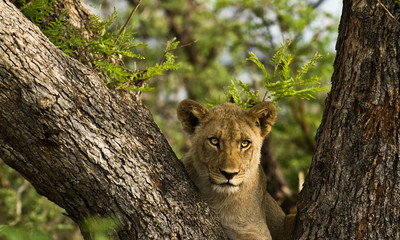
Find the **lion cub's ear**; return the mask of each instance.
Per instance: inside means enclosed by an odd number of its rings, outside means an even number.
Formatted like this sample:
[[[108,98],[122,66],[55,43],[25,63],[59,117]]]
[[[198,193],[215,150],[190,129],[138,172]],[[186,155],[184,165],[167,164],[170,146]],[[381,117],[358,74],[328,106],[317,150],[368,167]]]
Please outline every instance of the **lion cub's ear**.
[[[199,103],[195,101],[187,99],[188,100],[183,100],[179,105],[177,109],[177,112],[178,118],[182,125],[184,129],[187,133],[192,134],[194,131],[197,125],[199,124],[200,120],[207,116],[208,112],[209,112],[208,109]]]
[[[270,132],[271,128],[271,127],[274,123],[277,117],[277,112],[276,108],[273,103],[269,102],[263,102],[256,105],[249,110],[248,115],[249,115],[254,118],[257,119],[257,124],[261,129],[261,136],[264,137]]]

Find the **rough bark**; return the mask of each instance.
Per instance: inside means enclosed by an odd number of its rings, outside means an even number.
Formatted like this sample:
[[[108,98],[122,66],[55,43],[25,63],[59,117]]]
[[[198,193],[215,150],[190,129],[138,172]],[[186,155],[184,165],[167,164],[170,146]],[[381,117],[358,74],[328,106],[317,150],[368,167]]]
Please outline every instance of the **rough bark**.
[[[225,239],[224,235],[214,215],[199,198],[197,192],[185,173],[182,165],[175,156],[162,134],[154,122],[150,112],[128,93],[110,91],[93,71],[59,51],[46,38],[35,25],[30,22],[8,1],[0,0],[0,158],[23,175],[35,188],[38,192],[65,209],[68,214],[81,228],[86,238],[91,238],[81,224],[88,216],[105,217],[116,217],[121,227],[113,234],[116,239]]]
[[[317,148],[303,190],[299,196],[297,226],[294,234],[296,239],[400,239],[400,170],[399,166],[400,152],[400,98],[399,94],[400,70],[400,50],[399,45],[400,27],[376,0],[344,0],[337,47],[337,52],[332,79],[332,89],[327,99],[322,122],[317,134]],[[381,1],[395,18],[400,20],[400,6],[391,0]]]

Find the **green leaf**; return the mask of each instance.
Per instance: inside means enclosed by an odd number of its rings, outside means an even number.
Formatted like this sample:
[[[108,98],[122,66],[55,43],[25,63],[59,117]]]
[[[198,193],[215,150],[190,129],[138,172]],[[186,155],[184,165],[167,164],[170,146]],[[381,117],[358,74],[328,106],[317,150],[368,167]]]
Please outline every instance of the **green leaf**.
[[[307,72],[325,57],[316,52],[310,60],[298,70],[292,70],[291,64],[294,58],[288,51],[291,41],[290,39],[287,39],[272,57],[271,62],[274,66],[273,74],[270,74],[263,63],[262,64],[254,53],[249,52],[250,57],[246,59],[256,64],[256,65],[262,72],[264,76],[263,84],[265,88],[265,93],[261,101],[265,101],[269,99],[275,104],[280,100],[291,97],[296,97],[307,100],[315,98],[313,94],[322,91],[329,90],[320,87],[320,77],[307,77]],[[226,94],[225,93],[228,102],[230,98],[238,106],[247,109],[259,101],[259,91],[251,90],[248,84],[234,78],[231,81],[231,85],[227,87]]]

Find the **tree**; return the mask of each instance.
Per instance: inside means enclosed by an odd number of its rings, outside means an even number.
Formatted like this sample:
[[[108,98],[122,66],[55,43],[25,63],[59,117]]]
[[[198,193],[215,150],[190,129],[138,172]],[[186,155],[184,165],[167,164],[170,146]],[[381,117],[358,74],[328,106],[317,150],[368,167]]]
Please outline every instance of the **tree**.
[[[96,72],[64,54],[50,43],[37,27],[24,17],[18,9],[8,1],[2,0],[0,4],[0,73],[1,78],[0,99],[0,158],[30,181],[37,191],[65,209],[67,213],[79,226],[85,238],[89,239],[91,234],[85,227],[85,220],[90,217],[107,217],[112,219],[118,227],[113,236],[120,239],[155,238],[162,238],[178,239],[183,238],[224,239],[224,235],[216,218],[206,205],[201,201],[178,160],[153,120],[151,114],[141,103],[137,95],[129,92],[109,90]],[[82,11],[70,11],[70,19],[88,17],[80,1],[65,1],[60,5]]]
[[[299,195],[297,227],[294,233],[295,239],[400,239],[400,234],[400,184],[399,180],[400,172],[399,166],[400,154],[400,97],[399,93],[400,77],[399,73],[400,55],[398,48],[400,29],[400,7],[395,1],[376,1],[362,0],[360,1],[343,1],[343,8],[337,44],[337,52],[332,79],[332,90],[326,100],[322,123],[317,133],[317,148],[303,190]]]

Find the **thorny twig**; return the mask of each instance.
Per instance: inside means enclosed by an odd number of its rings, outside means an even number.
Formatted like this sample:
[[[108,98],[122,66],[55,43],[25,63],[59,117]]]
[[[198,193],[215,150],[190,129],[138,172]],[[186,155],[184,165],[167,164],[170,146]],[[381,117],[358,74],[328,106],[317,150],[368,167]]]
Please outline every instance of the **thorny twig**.
[[[397,24],[399,27],[400,25],[400,23],[391,13],[380,0],[377,0],[377,1],[384,9],[389,15]]]
[[[177,49],[182,48],[195,44],[198,40],[197,40],[190,42],[182,45],[177,48]],[[170,50],[166,50],[165,52],[164,50],[164,53],[159,63],[160,66],[162,63],[163,63],[168,52],[170,52]]]
[[[136,12],[140,5],[142,1],[143,0],[139,0],[138,4],[135,7],[132,11],[125,23],[121,29],[117,37],[116,38],[114,43],[117,43],[118,40],[121,35],[125,30],[127,26],[134,14]]]

